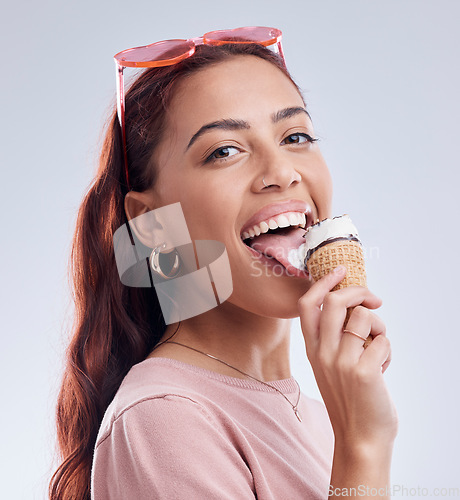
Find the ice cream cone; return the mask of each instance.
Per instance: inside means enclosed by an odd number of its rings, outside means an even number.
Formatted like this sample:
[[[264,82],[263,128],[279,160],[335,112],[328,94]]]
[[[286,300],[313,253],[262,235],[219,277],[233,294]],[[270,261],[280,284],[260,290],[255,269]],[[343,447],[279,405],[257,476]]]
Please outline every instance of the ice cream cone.
[[[316,281],[329,273],[339,265],[343,265],[347,268],[347,272],[343,280],[334,287],[332,291],[338,290],[350,286],[367,286],[364,255],[357,231],[348,216],[344,216],[331,219],[326,219],[310,227],[306,235],[306,253],[305,264],[312,279]],[[353,308],[348,308],[344,324],[346,326]],[[369,345],[373,337],[369,335],[364,345],[365,349]]]

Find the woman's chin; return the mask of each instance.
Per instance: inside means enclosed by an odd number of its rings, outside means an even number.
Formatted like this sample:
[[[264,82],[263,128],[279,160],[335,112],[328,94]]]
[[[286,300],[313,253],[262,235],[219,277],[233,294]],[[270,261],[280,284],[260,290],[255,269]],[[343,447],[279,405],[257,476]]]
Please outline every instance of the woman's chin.
[[[298,301],[307,291],[311,287],[311,282],[305,279],[280,277],[273,276],[261,278],[254,283],[247,281],[240,286],[235,282],[233,293],[229,298],[229,302],[240,308],[258,315],[266,317],[285,319],[291,319],[299,316],[298,307]]]

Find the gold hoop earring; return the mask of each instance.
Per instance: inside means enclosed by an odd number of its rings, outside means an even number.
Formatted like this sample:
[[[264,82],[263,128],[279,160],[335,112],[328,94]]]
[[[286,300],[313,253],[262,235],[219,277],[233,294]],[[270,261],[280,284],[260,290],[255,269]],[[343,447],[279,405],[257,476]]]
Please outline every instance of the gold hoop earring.
[[[165,274],[161,267],[160,262],[160,258],[161,250],[167,245],[164,243],[158,246],[153,249],[149,259],[149,263],[152,271],[161,277],[166,280],[175,278],[179,274],[180,270],[180,263],[179,254],[176,248],[175,248],[163,254],[168,254],[172,252],[175,252],[174,262],[170,270]]]

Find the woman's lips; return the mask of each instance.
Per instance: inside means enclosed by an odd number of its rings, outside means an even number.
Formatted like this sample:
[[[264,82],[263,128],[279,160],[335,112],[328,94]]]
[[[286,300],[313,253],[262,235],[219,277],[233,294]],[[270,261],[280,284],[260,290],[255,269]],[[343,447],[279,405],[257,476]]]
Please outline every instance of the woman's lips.
[[[240,235],[247,231],[255,225],[259,225],[262,221],[267,222],[271,219],[275,219],[278,215],[293,212],[301,214],[305,214],[307,218],[306,225],[310,225],[312,221],[311,213],[312,211],[310,206],[307,202],[300,200],[285,200],[278,202],[269,204],[264,207],[254,214],[243,226],[240,231]]]

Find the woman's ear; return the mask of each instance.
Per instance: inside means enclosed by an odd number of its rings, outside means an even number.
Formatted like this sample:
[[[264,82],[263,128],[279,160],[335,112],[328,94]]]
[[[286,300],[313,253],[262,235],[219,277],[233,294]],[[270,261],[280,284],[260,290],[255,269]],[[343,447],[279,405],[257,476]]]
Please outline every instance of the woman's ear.
[[[153,194],[150,190],[142,192],[130,191],[126,194],[124,201],[124,207],[131,230],[133,231],[140,242],[146,246],[151,246],[152,238],[152,231],[156,228],[152,226],[152,217],[143,217],[141,216],[155,209],[153,201]]]

